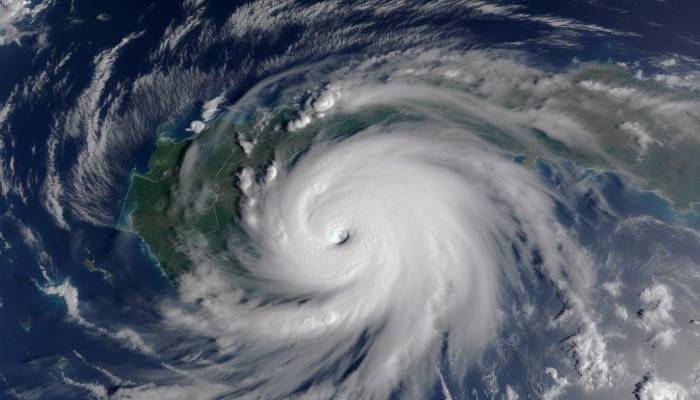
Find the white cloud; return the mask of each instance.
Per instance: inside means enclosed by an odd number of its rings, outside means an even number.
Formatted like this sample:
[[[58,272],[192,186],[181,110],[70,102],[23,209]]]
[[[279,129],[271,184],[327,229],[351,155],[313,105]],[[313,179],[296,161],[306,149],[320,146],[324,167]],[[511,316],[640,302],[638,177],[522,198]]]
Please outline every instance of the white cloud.
[[[164,399],[181,400],[208,400],[218,398],[223,394],[232,391],[227,387],[223,385],[201,383],[189,385],[180,385],[160,386],[153,384],[142,385],[132,388],[120,388],[111,398],[115,400],[160,400]]]
[[[388,84],[379,84],[370,80],[363,81],[365,70],[354,75],[344,70],[335,76],[348,75],[350,91],[325,91],[305,105],[299,127],[338,110],[345,110],[372,104],[386,104],[422,108],[421,112],[430,111],[430,119],[442,121],[439,107],[432,108],[424,103],[433,101],[440,106],[447,105],[462,115],[490,121],[497,127],[519,139],[527,140],[530,128],[540,128],[549,136],[573,148],[587,146],[592,151],[597,151],[595,132],[588,128],[587,121],[566,109],[566,102],[581,104],[591,103],[602,108],[608,107],[614,101],[636,105],[639,97],[651,98],[636,88],[594,81],[582,84],[587,90],[577,90],[569,73],[551,74],[516,62],[514,57],[478,52],[456,55],[437,52],[420,56],[395,70],[385,69],[391,80]],[[226,354],[240,349],[242,338],[254,342],[272,337],[275,344],[294,335],[303,339],[321,332],[343,344],[339,323],[361,321],[365,308],[353,313],[342,313],[349,305],[343,302],[334,308],[305,310],[301,307],[290,307],[291,313],[281,312],[268,319],[258,308],[259,304],[241,304],[239,292],[231,291],[226,279],[209,272],[206,265],[199,272],[184,278],[181,293],[182,299],[187,306],[194,306],[193,302],[201,300],[202,314],[191,313],[191,308],[168,307],[164,312],[165,318],[177,328],[184,327],[213,339],[221,352]],[[87,133],[88,147],[74,172],[72,186],[83,202],[96,201],[90,192],[92,184],[112,178],[109,157],[121,144],[111,133],[119,131],[116,112],[125,93],[132,93],[134,101],[155,102],[154,109],[160,110],[176,102],[176,107],[189,104],[194,99],[189,93],[218,84],[216,91],[220,89],[223,75],[217,70],[206,76],[207,71],[157,71],[137,79],[131,89],[119,84],[111,94],[106,89],[111,77],[111,71],[126,40],[113,49],[103,51],[95,60],[95,73],[93,80],[68,120]],[[523,181],[530,183],[529,188],[521,188],[518,182],[510,182],[511,187],[502,186],[487,179],[483,184],[499,186],[495,195],[504,196],[506,203],[527,203],[512,206],[529,240],[541,245],[545,260],[545,270],[561,289],[579,299],[578,309],[571,314],[589,321],[580,311],[587,306],[585,300],[593,280],[588,271],[589,260],[583,251],[577,252],[575,240],[569,237],[564,229],[542,217],[552,215],[548,200],[557,195],[539,196],[529,191],[539,186],[524,176]],[[583,385],[593,389],[605,387],[609,381],[609,370],[604,337],[591,321],[572,341],[576,348]],[[311,281],[323,289],[328,282],[324,271],[309,270],[324,253],[324,248],[308,256],[291,251],[280,269],[269,271],[277,290],[299,289],[280,277],[285,268],[298,268],[306,274],[301,277],[290,274],[293,284],[312,292],[318,287],[305,287]],[[389,334],[381,347],[387,367],[376,375],[383,378],[392,373],[401,374],[402,363],[420,353],[423,343],[399,343]],[[177,391],[183,396],[194,396],[219,392],[222,388],[182,384],[183,387],[146,386],[120,390],[119,397],[169,396]],[[254,29],[272,29],[293,11],[268,2],[273,11],[242,7],[244,11],[272,14],[253,17],[248,22],[251,26],[241,28],[244,33]],[[110,331],[94,328],[143,353],[151,350],[134,330]],[[52,181],[47,179],[46,187],[47,199],[46,206],[56,217],[64,214],[57,201],[63,197],[58,178]],[[563,394],[571,382],[551,368],[548,372],[555,384],[547,390],[547,398],[555,398]],[[204,105],[202,119],[191,128],[199,131],[215,113],[224,98],[220,95]],[[509,18],[520,18],[518,8],[481,3],[480,12],[504,15]],[[537,21],[563,29],[596,29],[589,26],[576,26],[578,22],[546,16]],[[438,316],[445,304],[434,301],[411,315],[415,327],[416,318]],[[80,315],[77,305],[67,305],[74,300],[71,291],[58,285],[51,291],[65,299],[69,314]],[[241,176],[241,185],[249,198],[253,198],[254,171],[246,171]],[[313,6],[302,12],[323,20],[323,13],[337,11],[329,6]],[[449,87],[437,89],[420,84],[422,79],[429,81],[437,77],[447,77]],[[171,31],[183,33],[164,47],[170,52],[181,38],[195,30],[186,26]],[[367,200],[351,192],[333,199],[335,203],[342,203],[350,197],[360,203]],[[141,114],[125,111],[124,127],[132,126],[127,122],[140,121]],[[327,162],[326,170],[333,170],[345,162],[339,155],[336,160]],[[428,333],[423,332],[427,342],[442,319],[435,317]],[[496,217],[498,228],[511,233],[511,221],[503,221]],[[443,187],[432,187],[443,178],[437,177],[425,184],[440,194]],[[461,250],[457,244],[434,258],[440,258]],[[248,154],[254,143],[239,137],[241,145]],[[375,299],[359,295],[350,299],[361,304]],[[397,307],[391,321],[403,322],[401,309]],[[227,25],[233,35],[237,33],[239,18]],[[319,218],[327,207],[318,206],[313,218]],[[288,254],[276,247],[264,254]],[[618,297],[619,288],[611,286],[605,290]],[[517,398],[517,393],[508,386],[508,399]],[[430,191],[414,190],[429,201]],[[417,131],[423,127],[407,124],[401,127]],[[452,238],[448,235],[439,246],[452,244]],[[297,362],[311,367],[310,357]],[[426,281],[441,289],[444,282]],[[653,105],[666,99],[655,99],[644,104]],[[195,248],[198,244],[193,241],[181,245]],[[391,197],[412,199],[416,194]],[[447,296],[449,290],[429,294]],[[294,224],[294,230],[287,231],[302,237]],[[252,210],[250,214],[260,220],[261,215]],[[278,58],[268,65],[282,65]],[[308,257],[297,264],[294,257]],[[470,137],[471,132],[459,131],[461,135]],[[339,260],[335,265],[345,266],[345,261]],[[627,120],[621,120],[617,126],[623,127]],[[410,295],[405,301],[418,301]],[[675,104],[689,109],[690,104]],[[463,334],[457,329],[450,331],[458,335]],[[377,298],[391,302],[378,293]],[[476,147],[484,145],[475,139]],[[393,346],[404,346],[397,352]],[[434,213],[430,217],[439,218],[440,214]],[[288,379],[294,383],[298,375]],[[379,308],[365,307],[374,312]],[[494,316],[482,316],[488,321]],[[245,19],[245,12],[237,16]],[[265,235],[258,243],[265,243]],[[217,297],[208,296],[217,291]],[[457,204],[464,199],[454,199]],[[462,339],[472,339],[467,334]]]
[[[24,22],[35,17],[53,4],[53,0],[48,0],[37,2],[33,2],[29,0],[0,0],[0,46],[12,43],[19,45],[21,44],[21,39],[27,36],[35,35],[36,32],[19,27],[19,22]]]
[[[281,397],[325,368],[345,362],[360,333],[372,326],[382,326],[368,343],[367,357],[337,388],[336,398],[351,397],[355,393],[383,399],[401,379],[438,356],[441,332],[449,332],[449,345],[457,367],[449,373],[458,377],[491,338],[499,320],[496,270],[503,268],[514,274],[513,259],[501,257],[500,238],[521,230],[542,249],[545,269],[559,275],[559,265],[574,265],[579,278],[586,262],[576,259],[575,242],[561,229],[552,213],[551,193],[531,171],[483,148],[483,142],[456,140],[456,133],[435,128],[427,139],[422,125],[405,124],[373,136],[371,130],[335,144],[321,144],[311,149],[293,170],[281,169],[273,182],[257,183],[253,169],[244,169],[240,176],[243,226],[263,258],[243,258],[268,289],[292,297],[304,294],[312,299],[304,303],[266,304],[254,299],[241,303],[242,292],[208,252],[204,241],[183,240],[183,250],[198,268],[180,280],[180,303],[163,304],[163,317],[177,330],[211,338],[221,355],[238,354],[225,369],[238,369],[238,362],[266,349],[265,364],[277,364],[294,354],[283,371],[272,371],[274,384],[262,385],[253,397]],[[602,345],[589,335],[581,339],[583,374],[596,375]],[[348,233],[348,241],[328,241],[328,235],[340,229]],[[438,377],[414,377],[416,386],[424,389]],[[269,374],[266,368],[246,372],[253,382]],[[379,97],[372,100],[411,104],[412,98]],[[335,378],[323,379],[318,384],[329,383]],[[413,334],[401,336],[408,328]]]
[[[191,122],[189,127],[186,129],[197,134],[201,133],[206,128],[206,124],[203,121],[197,120]]]
[[[521,398],[520,397],[516,391],[509,385],[507,385],[506,388],[506,392],[504,400],[518,400]]]
[[[603,282],[602,286],[612,297],[616,297],[620,296],[623,285],[622,282],[618,281],[612,282],[614,281],[610,281],[608,282]]]
[[[52,134],[47,143],[47,170],[46,177],[42,186],[42,196],[44,206],[59,227],[68,230],[69,227],[65,219],[65,211],[61,203],[64,194],[63,185],[57,170],[57,152],[59,141],[56,135]]]
[[[678,383],[665,381],[658,378],[652,378],[647,382],[643,383],[641,388],[639,391],[639,396],[640,400],[689,400],[688,393],[686,389]]]
[[[97,55],[92,61],[93,67],[93,76],[90,84],[76,100],[77,107],[66,117],[66,130],[71,134],[77,136],[85,135],[88,140],[88,147],[94,147],[99,137],[96,137],[101,123],[101,106],[100,101],[105,94],[105,88],[112,75],[114,64],[121,53],[122,49],[134,40],[142,36],[144,31],[132,33],[123,38],[114,48],[104,50]]]
[[[666,59],[660,62],[660,65],[664,67],[672,67],[676,65],[677,63],[677,62],[675,58],[668,58],[670,59]]]
[[[627,321],[629,317],[629,314],[627,310],[623,305],[615,303],[615,314],[619,319],[623,321]]]
[[[634,136],[635,140],[640,147],[640,156],[646,153],[649,146],[657,141],[653,139],[653,136],[648,130],[644,123],[637,122],[632,122],[628,121],[623,123],[620,127],[622,130],[630,133]]]
[[[658,343],[663,347],[667,348],[675,342],[676,329],[674,327],[674,320],[671,313],[673,310],[673,297],[670,288],[663,284],[658,283],[644,289],[640,296],[643,312],[639,321],[639,325],[646,330],[654,333],[653,341]]]
[[[155,354],[151,348],[145,344],[139,334],[132,329],[126,328],[115,331],[110,330],[97,325],[85,319],[81,314],[79,308],[79,294],[77,288],[71,284],[70,280],[66,279],[60,284],[55,284],[44,271],[44,276],[47,281],[44,285],[39,285],[40,290],[46,295],[58,296],[63,300],[66,306],[66,313],[69,320],[73,321],[79,325],[111,338],[116,341],[121,343],[126,347],[147,355],[153,355]]]
[[[545,369],[545,373],[549,375],[553,381],[553,385],[546,389],[542,396],[544,400],[556,400],[561,398],[565,394],[567,389],[570,385],[569,381],[564,377],[560,377],[556,369],[549,367]]]
[[[92,398],[99,399],[106,399],[108,394],[107,388],[97,383],[87,383],[75,381],[64,374],[62,375],[63,382],[71,386],[82,389],[88,392]]]
[[[226,99],[226,95],[227,94],[223,93],[218,96],[204,103],[202,111],[202,118],[204,122],[208,122],[213,119],[213,118],[219,110],[219,108]]]
[[[599,81],[589,80],[585,80],[578,83],[583,87],[591,91],[599,92],[603,92],[609,94],[610,96],[622,99],[628,99],[632,97],[637,95],[637,90],[631,87],[615,87]]]
[[[691,71],[691,72],[672,74],[655,74],[653,77],[654,80],[670,88],[685,88],[693,90],[700,90],[700,72],[696,71]]]
[[[16,22],[29,15],[31,3],[27,0],[0,0],[0,45],[3,45],[14,42],[18,44],[24,33],[19,30],[15,25]]]
[[[336,107],[336,103],[342,98],[343,89],[338,85],[334,84],[328,86],[316,97],[308,101],[304,110],[300,112],[299,116],[296,120],[290,121],[287,127],[288,130],[293,132],[304,128],[310,124],[315,119],[322,118],[334,108]]]
[[[189,15],[184,23],[180,25],[175,25],[174,21],[168,26],[163,35],[163,39],[157,52],[161,55],[174,51],[183,39],[189,35],[194,30],[200,26],[203,22],[202,18],[203,8],[198,8],[194,13]]]
[[[612,381],[612,376],[609,364],[607,358],[607,345],[603,336],[599,333],[597,328],[593,322],[589,322],[582,327],[582,331],[573,337],[571,341],[574,347],[576,358],[576,368],[580,375],[581,383],[586,390],[591,391],[609,387]]]
[[[80,359],[86,365],[98,371],[108,379],[112,385],[119,386],[134,386],[135,384],[134,382],[120,378],[104,368],[101,367],[89,362],[82,354],[75,350],[73,350],[74,355]]]
[[[662,327],[673,320],[671,313],[673,309],[673,297],[668,286],[658,283],[644,289],[640,295],[640,299],[644,310],[642,320],[645,328],[650,329]]]
[[[453,400],[451,393],[448,387],[440,370],[438,370],[438,375],[440,379],[441,386],[443,395],[445,400]]]
[[[458,4],[472,11],[476,16],[482,16],[500,18],[518,21],[524,21],[538,23],[554,28],[563,30],[578,31],[600,34],[618,36],[636,36],[636,34],[617,30],[593,24],[588,24],[573,19],[544,14],[528,14],[525,10],[526,6],[491,2],[483,0],[469,0]]]

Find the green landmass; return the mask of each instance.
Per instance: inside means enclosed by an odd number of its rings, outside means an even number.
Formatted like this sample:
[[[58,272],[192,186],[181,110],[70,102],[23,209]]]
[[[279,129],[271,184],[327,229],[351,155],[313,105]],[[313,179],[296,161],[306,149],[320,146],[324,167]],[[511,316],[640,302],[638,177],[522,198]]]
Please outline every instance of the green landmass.
[[[96,272],[97,270],[97,268],[94,260],[88,259],[86,258],[83,263],[83,265],[88,271],[92,272]]]
[[[83,261],[83,265],[90,273],[100,273],[103,279],[111,283],[112,279],[112,274],[108,271],[102,268],[97,266],[94,259],[87,258]]]
[[[237,181],[240,172],[245,168],[251,168],[257,178],[262,178],[273,159],[285,167],[310,146],[315,139],[334,140],[349,136],[368,127],[421,121],[421,117],[411,110],[399,107],[377,107],[348,114],[337,112],[315,121],[301,131],[289,132],[284,127],[298,115],[292,109],[282,108],[266,113],[255,113],[244,120],[222,117],[212,122],[204,131],[193,137],[181,140],[164,138],[159,140],[144,173],[134,173],[118,224],[119,228],[138,233],[168,279],[176,284],[180,276],[191,269],[192,265],[183,242],[188,238],[203,239],[212,254],[225,253],[232,234],[240,234],[239,203],[242,194]],[[700,199],[700,179],[697,173],[700,168],[700,144],[690,137],[650,144],[644,156],[640,157],[638,145],[630,134],[620,131],[620,121],[639,120],[657,129],[650,117],[643,115],[627,115],[630,111],[621,109],[609,115],[601,115],[575,104],[581,100],[573,94],[570,99],[564,97],[562,107],[595,136],[596,143],[603,151],[570,147],[556,139],[556,134],[532,128],[529,133],[537,146],[476,117],[443,105],[421,104],[421,107],[431,107],[440,118],[470,130],[486,141],[513,154],[522,154],[524,167],[534,168],[537,158],[548,162],[560,157],[589,168],[622,171],[639,179],[643,188],[660,191],[677,207],[686,208]],[[652,82],[638,82],[622,69],[607,65],[583,68],[573,73],[574,82],[589,79],[606,82],[614,86],[636,85],[650,91],[663,92],[663,88]],[[93,260],[86,259],[84,265],[90,272],[98,269]],[[242,141],[254,143],[248,155],[241,145]],[[674,132],[665,132],[660,128],[660,139],[670,139]],[[513,93],[513,100],[526,95]]]
[[[669,200],[674,207],[684,210],[689,210],[693,204],[700,201],[700,157],[700,143],[697,139],[697,133],[680,132],[660,121],[651,113],[641,112],[634,108],[628,109],[611,104],[609,113],[594,113],[581,105],[573,103],[565,105],[595,136],[610,161],[587,164],[592,167],[610,167],[617,170],[626,171],[640,180],[639,184],[643,189],[655,191]],[[697,95],[667,88],[653,80],[640,81],[623,68],[614,64],[588,64],[574,73],[574,81],[593,80],[615,87],[632,88],[639,91],[638,98],[650,95],[675,101],[697,100]],[[648,149],[640,158],[638,151],[638,145],[632,136],[620,131],[620,120],[641,122],[652,132],[655,142],[649,144]]]
[[[54,365],[55,368],[62,371],[63,370],[64,370],[69,363],[68,359],[66,357],[62,356],[60,356]]]
[[[203,237],[212,250],[225,250],[227,243],[227,232],[237,229],[238,205],[241,194],[236,181],[238,173],[244,168],[251,168],[261,177],[272,159],[289,160],[292,156],[308,146],[314,135],[309,131],[289,134],[281,128],[295,116],[290,110],[281,109],[271,114],[254,115],[248,123],[232,123],[222,118],[195,137],[179,141],[167,139],[159,141],[144,174],[133,173],[130,188],[118,226],[138,233],[142,238],[164,273],[173,282],[177,282],[179,276],[191,268],[190,261],[181,248],[182,235]],[[186,182],[181,181],[181,173],[188,151],[192,156]],[[257,141],[250,154],[246,154],[238,141],[242,140]],[[197,195],[190,199],[182,195],[183,191]],[[197,152],[205,152],[207,156],[197,157]]]

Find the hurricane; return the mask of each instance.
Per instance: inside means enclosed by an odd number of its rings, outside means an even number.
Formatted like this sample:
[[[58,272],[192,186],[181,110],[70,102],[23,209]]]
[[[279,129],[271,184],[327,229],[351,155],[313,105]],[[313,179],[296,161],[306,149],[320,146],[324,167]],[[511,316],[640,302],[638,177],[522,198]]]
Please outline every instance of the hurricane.
[[[250,294],[244,295],[235,278],[215,275],[220,289],[210,293],[211,271],[220,270],[219,261],[193,251],[205,270],[186,279],[183,288],[189,300],[206,299],[195,314],[179,314],[173,319],[187,327],[221,325],[214,335],[224,352],[241,352],[232,364],[254,376],[258,373],[271,383],[261,388],[261,396],[281,396],[308,385],[309,391],[350,397],[385,398],[409,371],[429,382],[413,381],[415,392],[435,378],[442,350],[452,358],[443,368],[463,370],[462,362],[478,354],[498,328],[503,280],[517,276],[518,266],[510,247],[516,232],[531,233],[533,241],[551,241],[556,233],[552,194],[537,178],[502,156],[489,153],[482,143],[471,143],[467,132],[420,134],[411,130],[429,130],[429,125],[396,132],[369,133],[333,144],[318,144],[288,172],[281,172],[245,206],[246,233],[254,244],[250,258],[244,265]],[[262,374],[268,364],[285,365],[285,370]],[[259,366],[256,355],[269,353],[271,357]],[[230,253],[240,252],[234,245]],[[552,249],[554,259],[561,256]]]
[[[505,1],[229,2],[183,0],[166,5],[146,1],[89,3],[78,1],[0,1],[0,353],[0,397],[23,399],[545,399],[689,400],[700,396],[700,356],[689,350],[700,345],[700,216],[700,158],[700,57],[694,8],[674,1],[632,8],[624,1],[513,4]]]
[[[187,150],[178,178],[181,182],[175,200],[190,215],[201,215],[218,191],[204,172],[212,154],[232,143],[253,159],[255,148],[265,148],[266,141],[302,140],[305,144],[276,154],[256,167],[246,165],[235,176],[239,195],[235,227],[216,226],[219,241],[192,234],[192,222],[176,234],[179,249],[197,268],[181,277],[178,302],[166,301],[160,310],[171,330],[208,337],[214,344],[216,372],[203,372],[221,382],[245,382],[227,389],[244,397],[386,398],[399,393],[404,397],[423,398],[437,385],[450,393],[445,376],[463,376],[479,359],[509,318],[508,303],[533,301],[519,282],[535,279],[536,270],[553,280],[558,289],[565,290],[577,318],[586,318],[587,251],[576,241],[576,232],[560,221],[569,201],[551,182],[493,143],[496,134],[525,142],[529,140],[517,123],[491,121],[489,106],[464,91],[438,84],[444,73],[404,75],[401,66],[425,63],[423,49],[375,60],[355,62],[352,70],[307,98],[286,127],[293,134],[280,137],[281,125],[272,117],[256,117],[256,130],[273,132],[248,142],[242,132],[231,142],[229,129],[219,129]],[[242,118],[249,103],[257,104],[280,86],[290,93],[301,91],[319,72],[312,67],[266,81],[228,111],[226,119]],[[302,132],[314,126],[320,133],[304,141]],[[347,125],[352,118],[363,118],[361,125]],[[320,66],[333,78],[338,72]],[[279,82],[295,80],[299,88]],[[373,71],[369,63],[385,66]],[[271,372],[270,365],[285,366]]]

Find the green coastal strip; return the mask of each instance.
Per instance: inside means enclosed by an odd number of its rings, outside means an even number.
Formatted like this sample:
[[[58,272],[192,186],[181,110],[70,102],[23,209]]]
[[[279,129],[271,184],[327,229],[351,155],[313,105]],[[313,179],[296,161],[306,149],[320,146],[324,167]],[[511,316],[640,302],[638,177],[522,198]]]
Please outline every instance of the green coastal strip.
[[[312,135],[308,132],[290,134],[284,131],[283,126],[293,115],[288,110],[279,110],[270,115],[257,115],[248,123],[231,123],[225,118],[217,119],[205,130],[194,137],[178,141],[163,139],[159,141],[148,163],[148,170],[143,174],[133,173],[129,189],[118,224],[119,229],[133,231],[141,237],[170,282],[177,282],[180,275],[192,269],[192,262],[186,254],[182,240],[193,237],[204,238],[213,252],[225,250],[228,233],[237,229],[238,209],[241,193],[237,183],[237,176],[243,168],[250,168],[260,175],[264,173],[270,161],[279,157],[284,160],[309,145]],[[240,143],[256,141],[247,155]]]
[[[559,142],[557,133],[524,126],[525,136],[513,134],[475,115],[445,105],[419,102],[418,107],[380,106],[357,110],[351,114],[338,111],[317,119],[298,131],[287,131],[288,123],[298,117],[298,110],[290,108],[279,108],[269,112],[257,112],[243,120],[229,112],[211,122],[205,130],[193,137],[182,140],[160,139],[143,174],[133,173],[117,228],[138,233],[169,280],[176,284],[180,276],[193,268],[187,245],[191,239],[204,239],[208,254],[225,255],[231,238],[246,239],[240,223],[239,206],[242,194],[237,177],[244,168],[251,168],[257,180],[262,180],[273,160],[284,170],[316,140],[339,140],[368,128],[420,124],[435,115],[441,122],[469,131],[506,153],[526,156],[525,166],[532,169],[534,159],[551,160],[562,157],[586,168],[617,171],[633,178],[642,189],[653,190],[670,201],[676,209],[687,210],[700,199],[700,184],[697,173],[700,168],[700,143],[694,136],[674,134],[656,126],[652,115],[637,115],[620,105],[616,113],[603,116],[581,104],[579,88],[569,97],[560,94],[557,107],[578,122],[590,134],[591,148],[575,147]],[[596,81],[614,87],[638,87],[648,93],[671,96],[668,90],[652,82],[639,82],[619,67],[594,64],[569,73],[572,82]],[[658,140],[648,143],[642,155],[635,137],[621,128],[621,121],[638,121],[653,130]],[[594,92],[586,94],[592,101],[607,101],[603,95]],[[515,90],[510,98],[512,102],[524,96]],[[516,110],[517,105],[503,105],[508,112]],[[237,268],[234,261],[230,268]]]

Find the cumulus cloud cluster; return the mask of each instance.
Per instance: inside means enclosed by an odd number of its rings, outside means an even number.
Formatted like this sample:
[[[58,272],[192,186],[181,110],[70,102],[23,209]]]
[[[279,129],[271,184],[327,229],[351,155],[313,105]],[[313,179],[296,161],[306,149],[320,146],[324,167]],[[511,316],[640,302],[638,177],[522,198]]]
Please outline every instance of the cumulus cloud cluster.
[[[13,25],[19,20],[28,14],[30,2],[27,0],[4,0],[0,2],[0,46],[12,42],[18,42],[23,34]]]
[[[0,0],[0,46],[11,44],[20,45],[23,38],[37,34],[26,26],[26,21],[35,17],[40,13],[52,5],[53,1],[49,0],[41,2],[35,2],[28,0]]]

